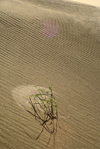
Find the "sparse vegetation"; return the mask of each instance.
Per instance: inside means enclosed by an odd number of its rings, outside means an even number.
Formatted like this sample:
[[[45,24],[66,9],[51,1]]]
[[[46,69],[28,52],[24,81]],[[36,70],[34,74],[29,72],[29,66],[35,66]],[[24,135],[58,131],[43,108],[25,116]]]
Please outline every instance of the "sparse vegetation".
[[[39,138],[42,133],[44,129],[50,134],[49,141],[48,139],[47,146],[48,146],[51,139],[52,134],[54,138],[53,148],[54,147],[55,149],[55,138],[57,131],[57,129],[58,125],[60,129],[60,127],[58,119],[58,103],[55,98],[53,94],[52,87],[52,85],[47,92],[46,90],[45,90],[37,87],[38,91],[38,94],[34,95],[30,95],[29,98],[31,106],[32,106],[33,112],[32,112],[28,110],[26,111],[29,113],[33,116],[35,117],[35,118],[43,128],[42,129],[40,133],[36,138],[37,139]]]

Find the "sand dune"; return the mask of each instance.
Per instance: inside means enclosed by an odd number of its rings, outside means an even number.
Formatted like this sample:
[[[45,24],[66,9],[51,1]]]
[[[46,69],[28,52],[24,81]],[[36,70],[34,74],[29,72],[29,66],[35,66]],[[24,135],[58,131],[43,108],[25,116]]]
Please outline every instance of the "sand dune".
[[[58,129],[55,148],[58,149],[100,149],[100,8],[92,6],[79,4],[73,2],[56,0],[16,0],[1,0],[0,3],[0,149],[45,149],[48,140],[50,136],[48,132],[44,131],[39,139],[35,140],[42,128],[34,118],[25,111],[20,105],[27,107],[29,102],[24,102],[24,98],[26,98],[28,94],[35,89],[31,90],[33,85],[38,85],[42,87],[48,88],[47,80],[50,85],[52,82],[53,89],[56,94],[56,98],[59,103],[58,109],[60,122],[63,130]],[[23,97],[23,103],[16,91],[17,101],[12,94],[12,91],[16,88],[20,91],[21,89],[21,97]],[[49,148],[53,149],[53,137],[49,143]],[[25,95],[22,89],[21,87],[25,88]]]

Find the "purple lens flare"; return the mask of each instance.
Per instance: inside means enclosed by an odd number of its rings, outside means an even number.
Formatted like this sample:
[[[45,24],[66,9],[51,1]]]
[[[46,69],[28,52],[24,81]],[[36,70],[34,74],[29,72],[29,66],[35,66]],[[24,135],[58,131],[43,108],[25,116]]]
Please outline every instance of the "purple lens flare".
[[[49,39],[51,39],[55,37],[58,33],[58,27],[56,23],[49,21],[45,23],[44,23],[42,27],[42,34]]]

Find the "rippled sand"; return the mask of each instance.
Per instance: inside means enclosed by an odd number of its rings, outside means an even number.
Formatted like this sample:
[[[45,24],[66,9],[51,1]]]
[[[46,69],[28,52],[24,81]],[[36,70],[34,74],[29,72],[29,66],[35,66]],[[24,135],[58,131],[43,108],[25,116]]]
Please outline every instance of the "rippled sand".
[[[30,107],[28,100],[28,95],[32,93],[36,93],[34,89],[34,85],[38,85],[47,88],[52,82],[52,87],[56,98],[59,103],[58,110],[60,123],[62,127],[62,130],[58,129],[56,137],[55,149],[100,149],[100,8],[92,6],[79,4],[73,2],[56,0],[38,0],[40,1],[34,0],[1,0],[0,3],[0,149],[45,149],[50,135],[48,132],[44,131],[38,140],[35,140],[42,128],[36,120],[25,110]],[[53,141],[53,136],[48,147],[52,149]]]

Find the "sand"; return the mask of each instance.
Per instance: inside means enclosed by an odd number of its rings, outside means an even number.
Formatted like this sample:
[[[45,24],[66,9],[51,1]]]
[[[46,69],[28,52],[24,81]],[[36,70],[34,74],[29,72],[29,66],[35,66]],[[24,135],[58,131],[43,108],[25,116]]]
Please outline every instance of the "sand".
[[[52,89],[56,94],[56,98],[59,103],[58,109],[59,117],[62,128],[62,130],[58,129],[56,137],[55,149],[100,149],[100,8],[84,4],[80,4],[70,1],[50,0],[44,1],[46,0],[1,0],[0,3],[0,149],[45,149],[50,135],[48,132],[44,131],[38,140],[34,140],[38,135],[42,128],[39,124],[25,109],[30,108],[28,97],[29,93],[36,93],[34,89],[34,85],[38,85],[41,87],[47,88],[52,82]],[[53,136],[48,147],[52,149],[53,141]]]
[[[35,104],[35,108],[37,108],[41,111],[44,112],[43,108],[44,106],[41,100],[40,101],[38,97],[34,98],[34,96],[38,94],[42,94],[48,92],[49,94],[50,95],[51,93],[49,89],[49,88],[42,87],[33,85],[23,85],[16,87],[12,90],[12,94],[13,98],[20,107],[26,111],[27,110],[31,111],[29,110],[33,109],[31,104],[30,103],[30,98],[33,104]],[[50,96],[42,95],[42,98],[46,99],[44,100],[49,100]],[[45,105],[47,105],[46,103],[45,101]],[[43,92],[41,91],[42,89],[43,91]],[[40,102],[41,106],[39,104]]]

